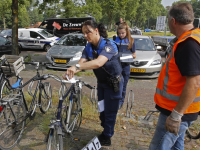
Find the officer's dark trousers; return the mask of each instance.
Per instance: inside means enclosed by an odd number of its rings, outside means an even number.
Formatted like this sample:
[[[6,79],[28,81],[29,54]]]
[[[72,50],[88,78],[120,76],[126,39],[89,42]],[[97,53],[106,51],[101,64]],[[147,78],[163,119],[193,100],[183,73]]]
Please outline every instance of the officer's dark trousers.
[[[115,91],[105,83],[98,83],[98,99],[99,101],[104,99],[104,111],[100,113],[101,126],[104,128],[103,133],[104,135],[108,137],[112,137],[114,133],[114,128],[117,114],[119,106],[119,101],[122,97],[123,81],[123,77],[121,77],[120,88],[121,89],[117,92],[113,92]]]
[[[124,102],[126,94],[126,89],[127,85],[130,75],[130,65],[122,64],[122,70],[123,68],[122,73],[122,75],[124,79],[123,89],[122,94],[122,99],[120,99],[119,105],[122,105]]]

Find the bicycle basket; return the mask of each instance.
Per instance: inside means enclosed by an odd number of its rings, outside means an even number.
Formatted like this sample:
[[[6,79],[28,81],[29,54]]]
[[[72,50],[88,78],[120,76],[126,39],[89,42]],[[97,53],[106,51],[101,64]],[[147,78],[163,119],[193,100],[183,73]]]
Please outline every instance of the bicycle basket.
[[[4,55],[0,58],[2,61],[5,57],[6,58],[6,62],[1,66],[1,71],[6,75],[10,75],[10,76],[14,75],[17,76],[20,72],[21,71],[24,69],[25,69],[25,65],[23,63],[23,57],[15,55]]]

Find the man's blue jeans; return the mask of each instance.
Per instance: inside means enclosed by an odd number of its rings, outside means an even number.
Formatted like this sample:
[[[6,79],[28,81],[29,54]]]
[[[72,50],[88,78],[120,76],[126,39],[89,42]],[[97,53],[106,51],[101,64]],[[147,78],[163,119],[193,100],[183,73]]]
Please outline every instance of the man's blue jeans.
[[[160,113],[156,128],[156,130],[154,134],[154,136],[150,144],[149,149],[150,150],[184,150],[184,140],[185,132],[188,128],[191,125],[192,121],[182,121],[180,127],[178,135],[176,136],[172,133],[169,132],[165,130],[165,123],[168,116],[167,116],[162,113]]]

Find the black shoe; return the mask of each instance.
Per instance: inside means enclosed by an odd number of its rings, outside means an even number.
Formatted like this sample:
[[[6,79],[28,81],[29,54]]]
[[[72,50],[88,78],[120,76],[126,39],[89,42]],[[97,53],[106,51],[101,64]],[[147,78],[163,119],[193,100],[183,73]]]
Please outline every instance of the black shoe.
[[[98,136],[98,138],[100,142],[101,146],[110,146],[111,145],[111,141],[110,137],[105,136],[103,133],[102,134]]]

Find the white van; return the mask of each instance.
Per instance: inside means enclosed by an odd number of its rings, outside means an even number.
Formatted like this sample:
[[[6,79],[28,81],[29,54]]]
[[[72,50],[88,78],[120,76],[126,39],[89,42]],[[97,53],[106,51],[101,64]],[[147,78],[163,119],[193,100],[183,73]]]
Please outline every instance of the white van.
[[[45,49],[43,50],[48,51],[52,45],[59,40],[59,38],[49,33],[43,29],[37,28],[27,28],[29,29],[24,28],[22,29],[18,29],[18,42],[19,48],[39,49]]]

